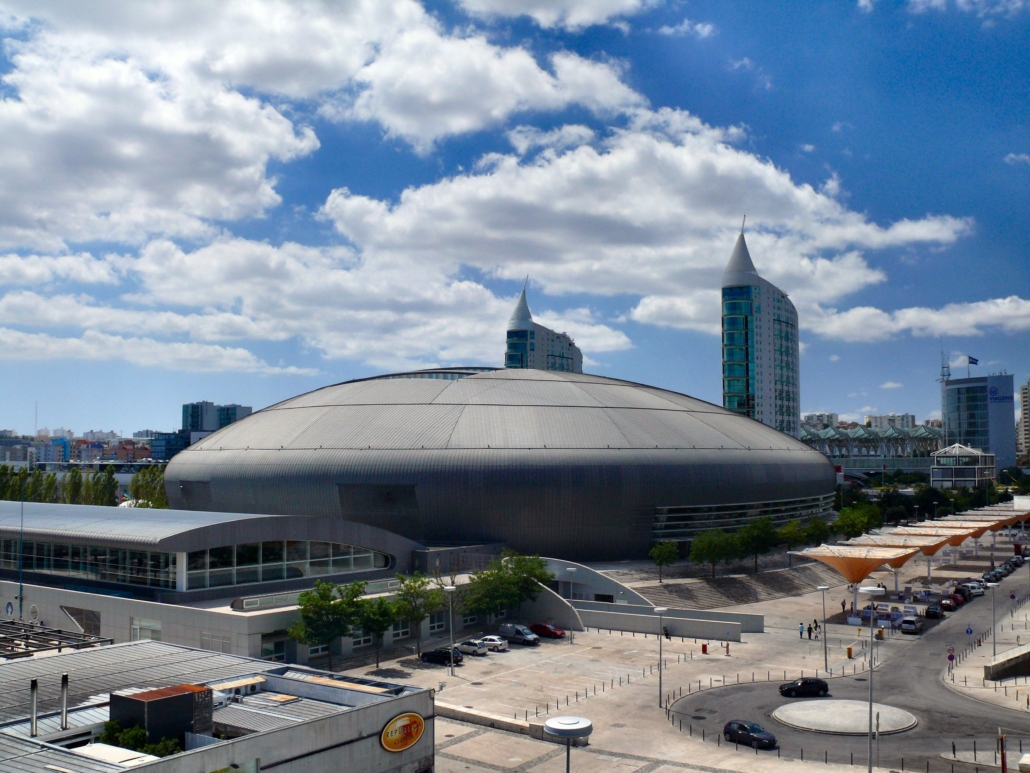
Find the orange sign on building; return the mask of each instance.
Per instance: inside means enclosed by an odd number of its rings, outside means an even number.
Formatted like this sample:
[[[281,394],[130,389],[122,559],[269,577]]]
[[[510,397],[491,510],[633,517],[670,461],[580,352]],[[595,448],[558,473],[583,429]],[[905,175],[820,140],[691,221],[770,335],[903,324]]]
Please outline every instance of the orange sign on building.
[[[386,751],[393,752],[403,751],[414,745],[421,737],[425,728],[424,718],[413,711],[396,716],[386,725],[381,734],[381,744]]]

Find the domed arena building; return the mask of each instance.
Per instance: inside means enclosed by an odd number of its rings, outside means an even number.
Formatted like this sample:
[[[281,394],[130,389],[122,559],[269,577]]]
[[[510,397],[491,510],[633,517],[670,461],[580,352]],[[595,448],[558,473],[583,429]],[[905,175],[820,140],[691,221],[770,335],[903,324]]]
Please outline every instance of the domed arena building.
[[[165,473],[171,508],[271,515],[304,515],[362,524],[429,546],[502,542],[517,550],[573,561],[643,558],[657,540],[689,542],[696,533],[711,528],[733,529],[767,514],[777,523],[829,514],[836,477],[827,457],[789,436],[749,418],[683,394],[621,380],[578,373],[526,369],[452,368],[386,375],[325,387],[261,410],[209,436],[174,457]]]

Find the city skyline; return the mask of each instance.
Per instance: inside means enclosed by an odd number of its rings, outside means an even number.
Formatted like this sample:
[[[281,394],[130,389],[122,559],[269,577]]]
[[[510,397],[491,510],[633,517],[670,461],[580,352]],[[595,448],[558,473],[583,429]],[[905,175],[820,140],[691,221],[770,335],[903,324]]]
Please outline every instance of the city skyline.
[[[175,428],[180,405],[200,399],[262,407],[330,383],[402,369],[459,364],[503,367],[505,324],[527,273],[537,321],[574,337],[588,372],[662,386],[721,405],[719,278],[743,217],[762,275],[789,295],[800,316],[801,413],[832,411],[857,420],[867,414],[914,413],[921,422],[939,412],[939,335],[955,368],[975,356],[974,376],[1007,369],[1021,385],[1030,376],[1027,214],[1012,206],[1030,193],[1030,147],[1026,138],[1030,16],[1023,3],[844,2],[789,15],[781,8],[708,2],[546,2],[497,4],[486,0],[418,3],[408,0],[377,16],[358,4],[288,14],[278,3],[217,6],[106,5],[103,13],[85,14],[75,6],[4,2],[1,117],[8,153],[0,163],[0,366],[5,391],[0,427],[30,433],[37,400],[41,427]]]

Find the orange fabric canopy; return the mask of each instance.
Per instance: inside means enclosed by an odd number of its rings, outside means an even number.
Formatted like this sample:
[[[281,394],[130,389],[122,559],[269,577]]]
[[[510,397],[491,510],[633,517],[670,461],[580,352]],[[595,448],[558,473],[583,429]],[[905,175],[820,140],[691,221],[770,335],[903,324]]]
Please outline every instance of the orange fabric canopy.
[[[866,534],[847,541],[846,545],[857,545],[904,548],[911,547],[918,548],[923,555],[932,556],[950,542],[950,536],[910,535],[891,533],[883,534]]]
[[[948,516],[934,522],[937,523],[965,523],[988,524],[989,530],[996,531],[1013,524],[1019,520],[1018,516],[1012,515],[1000,517],[996,515],[977,515],[962,513],[954,516]]]
[[[959,546],[967,539],[974,536],[974,530],[968,529],[950,529],[907,527],[898,527],[889,532],[901,536],[907,535],[914,536],[932,536],[936,537],[947,538],[946,544],[953,546]]]
[[[827,545],[800,550],[793,554],[819,561],[838,571],[849,583],[855,584],[859,583],[880,567],[886,564],[894,568],[900,567],[919,551],[918,548],[895,548],[868,546]]]
[[[993,524],[973,521],[947,521],[943,519],[939,519],[931,522],[933,524],[930,528],[950,530],[957,529],[967,531],[976,539],[978,539],[989,530],[993,530]]]

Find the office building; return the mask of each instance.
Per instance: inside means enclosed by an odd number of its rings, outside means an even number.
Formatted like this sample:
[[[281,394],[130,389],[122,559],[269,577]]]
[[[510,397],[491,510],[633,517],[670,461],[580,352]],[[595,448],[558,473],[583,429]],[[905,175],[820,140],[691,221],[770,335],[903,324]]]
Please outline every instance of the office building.
[[[959,444],[954,444],[933,454],[933,465],[931,473],[932,487],[945,489],[962,488],[975,488],[996,479],[996,464],[995,455]]]
[[[335,771],[375,771],[379,773],[428,773],[434,766],[434,698],[430,689],[168,644],[160,641],[138,641],[0,662],[0,770],[23,773],[116,773],[127,770],[316,773]],[[141,727],[149,744],[168,737],[186,752],[161,759],[142,752],[98,742],[109,720],[118,720],[122,728]]]
[[[570,336],[563,332],[558,333],[533,321],[526,298],[526,288],[524,284],[519,300],[507,326],[507,343],[505,357],[505,367],[511,369],[530,369],[577,373],[582,373],[582,353]]]
[[[253,412],[252,407],[235,404],[223,405],[216,406],[217,420],[217,430],[227,426],[232,423],[249,415]]]
[[[890,427],[901,429],[910,430],[915,428],[916,424],[915,416],[911,414],[896,414],[892,413],[885,415],[866,415],[864,418],[864,424],[868,427],[875,430],[884,430]]]
[[[802,418],[802,425],[808,429],[817,431],[837,427],[839,423],[839,415],[835,413],[811,413],[805,414]]]
[[[826,457],[789,436],[730,411],[680,393],[607,377],[536,369],[451,368],[393,374],[337,384],[273,405],[209,436],[173,458],[164,475],[170,507],[191,510],[295,514],[344,523],[361,523],[428,545],[502,542],[519,551],[575,560],[613,560],[646,557],[653,544],[665,540],[689,542],[697,532],[712,528],[735,529],[767,514],[777,523],[829,514],[836,477]]]
[[[151,438],[150,457],[156,461],[169,461],[177,454],[190,446],[191,442],[191,433],[187,428],[173,433],[157,433]]]
[[[1016,444],[1013,376],[1009,374],[995,374],[984,376],[954,379],[942,377],[942,413],[946,445],[958,444],[993,456],[999,469],[1014,466],[1016,459]]]
[[[201,401],[182,405],[182,430],[188,430],[192,433],[209,433],[222,428],[252,413],[252,407],[235,404],[225,405],[217,405],[209,401]]]
[[[743,232],[738,237],[722,280],[723,390],[724,407],[795,437],[800,435],[798,315],[787,295],[759,275],[750,257]]]
[[[1019,420],[1017,426],[1017,449],[1020,456],[1024,457],[1030,454],[1030,382],[1020,386],[1020,403]]]

